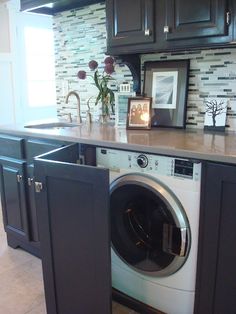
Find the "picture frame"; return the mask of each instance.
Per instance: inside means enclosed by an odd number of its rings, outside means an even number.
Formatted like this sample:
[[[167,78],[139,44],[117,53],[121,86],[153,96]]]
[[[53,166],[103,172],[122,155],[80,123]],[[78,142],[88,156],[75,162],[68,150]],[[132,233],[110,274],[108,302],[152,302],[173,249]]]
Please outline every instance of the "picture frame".
[[[133,97],[128,99],[128,106],[127,121],[126,128],[129,129],[150,129],[151,127],[151,110],[152,98],[150,97]]]
[[[188,58],[183,60],[153,61],[148,61],[144,62],[144,74],[143,95],[146,97],[152,97],[152,109],[151,126],[156,127],[161,127],[186,128],[186,118],[187,98],[189,74],[189,66],[190,62]]]
[[[134,92],[116,92],[115,95],[115,126],[118,127],[126,127],[127,120],[128,104],[128,99],[132,97],[135,97],[136,93]]]
[[[226,116],[228,103],[228,99],[226,98],[216,98],[211,97],[204,100],[205,108],[204,127],[204,131],[217,132],[225,132]]]

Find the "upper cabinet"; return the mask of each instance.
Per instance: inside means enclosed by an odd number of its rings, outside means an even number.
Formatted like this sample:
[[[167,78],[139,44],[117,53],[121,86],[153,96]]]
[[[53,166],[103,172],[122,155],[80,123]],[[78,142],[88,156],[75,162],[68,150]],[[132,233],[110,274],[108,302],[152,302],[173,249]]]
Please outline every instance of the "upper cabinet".
[[[153,0],[112,0],[107,2],[108,33],[108,45],[111,47],[131,45],[135,44],[139,44],[152,43],[154,40],[154,5]]]
[[[28,11],[36,13],[51,15],[53,15],[59,12],[68,10],[81,7],[84,6],[101,2],[104,2],[104,0],[21,0],[20,2],[22,11]]]
[[[166,21],[167,25],[165,25],[163,31],[166,35],[166,40],[192,39],[196,38],[200,38],[212,36],[222,36],[227,35],[227,20],[226,4],[225,0],[200,0],[196,1],[176,0],[166,0]]]
[[[233,29],[234,21],[230,21],[233,16],[233,5],[231,1],[223,0],[144,0],[132,0],[128,1],[122,0],[107,0],[107,11],[108,53],[113,54],[121,54],[153,52],[200,47],[208,47],[216,45],[225,45],[233,40]]]

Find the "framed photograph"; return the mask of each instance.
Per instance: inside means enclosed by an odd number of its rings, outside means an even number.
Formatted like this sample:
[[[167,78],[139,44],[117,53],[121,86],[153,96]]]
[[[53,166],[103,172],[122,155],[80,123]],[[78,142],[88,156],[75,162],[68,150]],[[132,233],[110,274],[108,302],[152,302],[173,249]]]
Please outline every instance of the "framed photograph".
[[[168,61],[148,61],[144,63],[144,77],[143,94],[147,97],[152,97],[152,110],[151,125],[155,127],[166,127],[185,128],[186,124],[186,112],[187,100],[188,82],[189,60],[170,60]]]
[[[131,97],[135,97],[135,92],[116,92],[115,95],[115,126],[118,127],[126,127],[127,118],[128,106],[128,99]]]
[[[152,98],[150,97],[132,97],[134,98],[129,98],[128,103],[127,124],[127,129],[150,129],[151,127],[151,108]]]

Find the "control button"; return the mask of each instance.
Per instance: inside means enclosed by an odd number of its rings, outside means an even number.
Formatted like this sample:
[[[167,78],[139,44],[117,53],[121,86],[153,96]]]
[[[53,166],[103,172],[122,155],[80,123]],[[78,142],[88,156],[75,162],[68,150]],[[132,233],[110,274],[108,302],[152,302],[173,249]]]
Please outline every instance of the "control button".
[[[137,164],[142,168],[143,168],[147,167],[148,163],[148,158],[144,155],[139,155],[137,158]]]

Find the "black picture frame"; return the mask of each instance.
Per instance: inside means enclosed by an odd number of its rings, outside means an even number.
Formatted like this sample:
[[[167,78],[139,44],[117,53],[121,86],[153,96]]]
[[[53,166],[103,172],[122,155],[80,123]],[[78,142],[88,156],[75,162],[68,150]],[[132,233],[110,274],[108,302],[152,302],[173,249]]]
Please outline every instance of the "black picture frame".
[[[188,89],[189,71],[190,59],[185,59],[183,60],[153,61],[148,61],[144,63],[144,76],[143,95],[146,97],[152,97],[152,109],[151,126],[156,127],[161,127],[186,128],[186,113]]]
[[[150,129],[151,127],[151,110],[152,98],[150,97],[132,97],[128,99],[128,104],[127,121],[126,128],[129,129]]]

